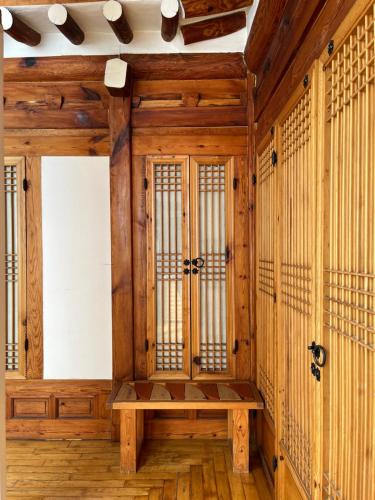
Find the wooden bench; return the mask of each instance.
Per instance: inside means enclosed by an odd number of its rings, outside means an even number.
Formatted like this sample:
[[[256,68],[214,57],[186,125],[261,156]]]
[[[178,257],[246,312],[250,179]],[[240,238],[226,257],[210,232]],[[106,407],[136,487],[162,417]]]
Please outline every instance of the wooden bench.
[[[124,382],[120,388],[112,404],[112,408],[120,411],[120,463],[122,472],[135,472],[137,468],[137,462],[142,445],[144,432],[144,410],[193,409],[223,409],[228,410],[228,438],[232,441],[233,461],[233,472],[249,472],[249,410],[260,410],[264,408],[263,400],[253,383],[240,381],[221,382],[164,382],[138,381],[136,382]]]

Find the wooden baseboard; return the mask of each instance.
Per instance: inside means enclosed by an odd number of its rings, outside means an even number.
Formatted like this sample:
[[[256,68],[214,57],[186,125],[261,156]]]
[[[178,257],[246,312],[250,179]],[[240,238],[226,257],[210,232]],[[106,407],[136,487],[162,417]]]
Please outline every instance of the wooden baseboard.
[[[8,439],[111,439],[111,412],[106,407],[106,401],[111,391],[112,382],[108,380],[8,380],[6,384],[6,430]]]

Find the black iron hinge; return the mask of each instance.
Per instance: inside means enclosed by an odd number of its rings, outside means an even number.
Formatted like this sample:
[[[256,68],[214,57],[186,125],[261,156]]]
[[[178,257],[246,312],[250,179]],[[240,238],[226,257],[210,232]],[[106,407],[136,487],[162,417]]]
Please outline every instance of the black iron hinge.
[[[277,296],[276,292],[274,292],[273,297],[274,303],[278,302],[277,301]]]
[[[233,354],[237,354],[239,349],[239,344],[237,338],[234,343]]]
[[[272,164],[274,166],[278,165],[277,164],[278,158],[277,153],[274,149],[272,152],[271,158]]]
[[[27,352],[29,348],[29,341],[27,337],[25,339],[25,344],[24,348],[25,346],[25,351]]]
[[[303,80],[303,84],[304,88],[307,88],[309,84],[309,76],[310,75],[306,74]]]
[[[252,184],[255,185],[256,185],[257,181],[257,177],[254,173],[252,176]]]
[[[149,342],[147,338],[145,341],[145,352],[148,352],[149,350]]]
[[[238,179],[234,177],[233,180],[233,189],[236,190],[238,185]]]
[[[273,456],[272,459],[272,466],[273,472],[275,472],[278,466],[278,460],[276,456]]]
[[[144,178],[144,189],[147,190],[148,188],[148,179],[146,178]]]
[[[29,183],[27,179],[25,177],[23,180],[22,186],[23,184],[23,190],[26,192],[27,191],[29,187]]]
[[[197,365],[200,366],[201,364],[201,358],[200,356],[196,356],[193,358],[193,362]]]
[[[327,51],[329,56],[332,55],[332,54],[334,50],[334,40],[330,40],[327,46]]]

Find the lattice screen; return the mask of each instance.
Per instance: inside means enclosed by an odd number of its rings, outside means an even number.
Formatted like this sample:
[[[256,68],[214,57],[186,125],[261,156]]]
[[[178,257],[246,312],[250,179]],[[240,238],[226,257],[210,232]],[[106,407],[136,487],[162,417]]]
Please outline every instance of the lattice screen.
[[[312,483],[312,441],[315,431],[312,418],[313,398],[313,385],[315,381],[310,371],[311,355],[307,347],[315,337],[314,330],[315,321],[313,316],[314,290],[313,264],[315,259],[314,242],[315,185],[314,166],[312,158],[311,133],[312,93],[309,88],[293,107],[280,125],[281,134],[282,161],[280,174],[281,230],[282,238],[280,244],[281,274],[281,323],[284,353],[283,360],[284,366],[283,383],[285,390],[281,408],[282,414],[282,443],[288,453],[289,459],[307,494],[311,495]]]
[[[324,497],[328,499],[346,499],[367,500],[375,497],[374,472],[375,468],[374,347],[375,321],[375,126],[374,122],[375,98],[375,8],[374,3],[327,65],[325,74],[326,82],[326,136],[329,146],[329,194],[326,207],[327,241],[324,283],[325,309],[325,342],[329,350],[329,376],[327,380],[329,395],[325,409],[325,441],[327,448],[324,464]]]
[[[24,166],[21,160],[4,164],[5,214],[5,245],[6,249],[5,260],[6,302],[6,371],[11,372],[19,372],[23,370],[23,363],[24,349],[19,349],[24,337],[23,317],[25,304],[24,298],[25,290],[23,257],[25,252],[25,223],[24,192],[22,186],[24,175]]]
[[[182,279],[183,275],[182,232],[182,178],[181,163],[158,163],[153,165],[154,171],[154,182],[155,204],[154,218],[155,224],[156,285],[156,369],[163,371],[181,371],[183,367],[183,296]]]
[[[227,370],[227,322],[226,291],[226,192],[225,188],[226,171],[224,163],[198,163],[199,233],[198,256],[204,259],[204,265],[199,271],[200,282],[199,287],[200,304],[199,309],[200,323],[199,327],[200,343],[199,347],[201,360],[200,371],[207,372],[222,372]]]
[[[274,139],[272,135],[257,156],[257,225],[256,229],[257,239],[257,254],[256,258],[257,266],[257,356],[258,386],[262,394],[271,417],[274,421],[275,405],[274,399],[276,368],[276,353],[275,346],[276,342],[275,327],[275,303],[274,299],[275,289],[275,206],[276,201],[275,168],[272,162],[272,154],[274,150]]]

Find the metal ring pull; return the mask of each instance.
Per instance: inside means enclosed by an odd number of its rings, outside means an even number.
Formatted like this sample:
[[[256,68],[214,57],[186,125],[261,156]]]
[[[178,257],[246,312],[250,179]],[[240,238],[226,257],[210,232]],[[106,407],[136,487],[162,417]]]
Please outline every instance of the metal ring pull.
[[[311,350],[314,360],[315,364],[320,367],[324,367],[326,363],[327,358],[327,354],[326,351],[323,346],[317,344],[313,341],[311,345],[308,346],[308,350]]]
[[[199,257],[197,258],[196,258],[191,261],[194,266],[198,268],[202,268],[203,267],[205,262],[203,258]]]

